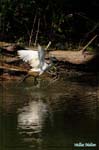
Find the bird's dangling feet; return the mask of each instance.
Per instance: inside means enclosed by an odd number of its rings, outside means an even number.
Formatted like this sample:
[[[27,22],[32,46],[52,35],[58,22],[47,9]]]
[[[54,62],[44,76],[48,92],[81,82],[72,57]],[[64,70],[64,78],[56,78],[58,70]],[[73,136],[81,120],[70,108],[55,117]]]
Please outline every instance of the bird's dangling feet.
[[[41,81],[39,77],[34,77],[34,85],[38,88],[42,87],[41,86]]]

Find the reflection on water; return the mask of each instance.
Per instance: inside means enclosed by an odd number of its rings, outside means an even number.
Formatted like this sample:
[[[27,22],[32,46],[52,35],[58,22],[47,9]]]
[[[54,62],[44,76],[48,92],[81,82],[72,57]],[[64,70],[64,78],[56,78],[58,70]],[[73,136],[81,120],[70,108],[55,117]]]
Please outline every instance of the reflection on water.
[[[18,109],[18,128],[24,130],[29,130],[31,129],[33,133],[36,133],[41,131],[44,121],[44,119],[47,113],[47,107],[45,103],[44,103],[40,100],[38,101],[31,101],[28,105],[23,107],[20,109]]]
[[[10,82],[6,84],[7,89],[0,89],[0,99],[1,97],[0,104],[0,150],[13,150],[11,149],[20,150],[68,150],[74,150],[73,144],[79,142],[85,143],[88,142],[98,143],[98,136],[99,132],[97,127],[98,125],[98,118],[99,120],[98,113],[98,85],[96,80],[89,79],[87,83],[86,79],[85,82],[77,79],[62,81],[58,81],[47,88],[43,86],[39,89],[33,86],[30,82],[23,83],[16,87],[16,82]],[[93,149],[96,150],[96,148]]]

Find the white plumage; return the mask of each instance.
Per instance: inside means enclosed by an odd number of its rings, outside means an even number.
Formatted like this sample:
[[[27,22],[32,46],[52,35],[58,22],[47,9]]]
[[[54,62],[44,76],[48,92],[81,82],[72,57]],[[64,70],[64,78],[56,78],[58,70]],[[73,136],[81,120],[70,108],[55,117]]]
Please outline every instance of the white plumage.
[[[38,49],[38,51],[30,50],[20,50],[19,49],[18,54],[21,59],[23,59],[23,61],[28,62],[32,68],[31,69],[30,71],[36,72],[40,73],[38,74],[40,75],[48,69],[50,68],[51,64],[47,64],[45,61],[45,55],[44,50],[39,44]]]

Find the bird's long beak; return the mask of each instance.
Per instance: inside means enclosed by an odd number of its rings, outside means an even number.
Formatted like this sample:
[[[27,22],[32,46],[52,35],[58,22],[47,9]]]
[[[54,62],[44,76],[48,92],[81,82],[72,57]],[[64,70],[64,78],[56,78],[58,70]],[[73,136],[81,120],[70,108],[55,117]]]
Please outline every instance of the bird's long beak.
[[[45,49],[46,50],[48,50],[49,46],[50,48],[51,42],[50,40],[48,44]]]

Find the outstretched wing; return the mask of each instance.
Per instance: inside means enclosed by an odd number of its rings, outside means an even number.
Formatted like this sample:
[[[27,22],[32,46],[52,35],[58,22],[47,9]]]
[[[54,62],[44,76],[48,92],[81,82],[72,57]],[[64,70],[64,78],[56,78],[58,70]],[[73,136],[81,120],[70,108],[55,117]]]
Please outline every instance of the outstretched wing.
[[[38,46],[38,51],[39,63],[40,69],[43,70],[43,68],[45,60],[45,55],[44,50],[39,44]]]
[[[28,50],[20,50],[19,49],[18,54],[21,59],[23,59],[23,61],[27,62],[31,65],[30,66],[34,67],[37,63],[36,61],[38,61],[38,51]],[[35,65],[35,63],[36,63],[36,64]]]

